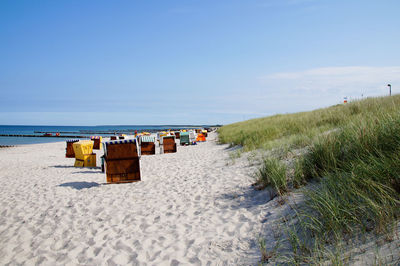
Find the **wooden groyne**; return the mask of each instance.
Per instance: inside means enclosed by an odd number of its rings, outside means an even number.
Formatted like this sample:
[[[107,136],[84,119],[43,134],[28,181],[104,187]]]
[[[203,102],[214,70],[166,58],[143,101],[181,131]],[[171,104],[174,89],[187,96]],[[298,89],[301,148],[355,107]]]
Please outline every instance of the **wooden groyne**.
[[[90,136],[74,135],[58,135],[60,136],[54,135],[43,135],[25,134],[21,134],[23,135],[17,134],[0,134],[0,137],[35,137],[60,138],[90,138]]]
[[[130,129],[128,130],[120,130],[110,131],[112,130],[106,131],[98,131],[94,130],[92,131],[88,130],[88,131],[84,130],[78,131],[72,131],[68,132],[60,131],[34,131],[34,133],[39,134],[46,134],[50,133],[53,134],[57,133],[64,134],[87,134],[96,135],[94,134],[103,135],[112,135],[125,134],[129,134],[133,135],[135,131],[135,130]],[[156,133],[162,131],[167,131],[170,129],[166,128],[164,129],[141,129],[136,131],[139,132],[145,132]],[[171,128],[171,131],[179,131],[185,129],[189,129],[187,128]],[[195,127],[198,128],[200,127]]]

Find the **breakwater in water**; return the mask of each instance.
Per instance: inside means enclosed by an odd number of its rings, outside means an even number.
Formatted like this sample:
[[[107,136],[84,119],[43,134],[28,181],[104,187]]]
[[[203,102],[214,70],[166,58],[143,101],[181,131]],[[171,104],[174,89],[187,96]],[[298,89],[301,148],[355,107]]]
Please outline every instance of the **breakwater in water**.
[[[203,128],[214,127],[209,125],[162,125],[158,126],[150,125],[135,126],[137,125],[127,126],[50,126],[14,126],[0,125],[0,145],[14,145],[29,144],[53,142],[61,141],[72,138],[83,139],[87,139],[94,135],[106,137],[123,134],[133,135],[137,129],[137,133],[146,132],[154,133],[159,131],[172,130],[172,131],[193,128]]]
[[[25,135],[11,134],[0,134],[0,137],[35,137],[52,138],[88,138],[88,136],[78,135],[58,135],[60,136],[54,135],[31,135],[23,134]]]

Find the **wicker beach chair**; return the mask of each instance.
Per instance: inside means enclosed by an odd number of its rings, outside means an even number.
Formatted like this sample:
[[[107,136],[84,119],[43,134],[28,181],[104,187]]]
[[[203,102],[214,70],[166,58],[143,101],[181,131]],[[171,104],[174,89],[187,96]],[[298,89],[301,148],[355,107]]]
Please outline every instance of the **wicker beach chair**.
[[[75,153],[73,147],[73,143],[75,143],[79,141],[79,139],[70,139],[66,140],[66,158],[75,158]]]
[[[180,131],[175,131],[174,134],[176,138],[176,139],[180,139]]]
[[[163,131],[161,132],[157,132],[157,139],[160,143],[161,141],[162,137],[166,136],[169,134],[167,132]]]
[[[155,154],[155,137],[147,136],[139,136],[139,140],[140,154],[143,155],[151,155]]]
[[[173,153],[177,152],[177,148],[175,140],[175,136],[169,135],[171,136],[164,136],[161,138],[160,145],[160,153]]]
[[[73,143],[73,147],[75,155],[75,162],[74,166],[77,167],[96,167],[96,155],[93,151],[93,141],[85,140],[86,141],[81,141]]]
[[[189,140],[191,145],[195,145],[196,143],[196,135],[195,131],[191,130],[190,132],[189,130]]]
[[[102,146],[101,144],[102,142],[102,136],[92,136],[91,139],[94,143],[93,148],[94,149],[100,150]]]
[[[127,139],[125,140],[121,140],[105,142],[104,147],[104,156],[105,168],[107,183],[125,183],[139,181],[141,180],[140,169],[140,159],[139,152],[138,143],[136,139]]]
[[[206,140],[205,136],[203,135],[205,134],[199,133],[196,138],[196,142],[205,142]]]
[[[180,145],[190,145],[189,132],[181,132],[180,137]]]

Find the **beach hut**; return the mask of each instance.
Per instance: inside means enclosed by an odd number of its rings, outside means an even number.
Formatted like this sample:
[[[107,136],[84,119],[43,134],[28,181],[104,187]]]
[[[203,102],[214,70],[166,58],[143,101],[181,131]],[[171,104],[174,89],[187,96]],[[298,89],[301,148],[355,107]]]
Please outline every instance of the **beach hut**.
[[[180,137],[180,145],[190,145],[189,134],[189,132],[181,132]]]
[[[155,154],[155,137],[149,136],[139,136],[139,140],[140,152],[141,155],[151,155]]]
[[[80,140],[78,139],[70,139],[66,140],[66,158],[75,158],[75,155],[73,147],[73,143],[77,142]]]
[[[93,151],[93,141],[87,140],[83,141],[81,141],[73,143],[73,147],[75,155],[75,162],[74,166],[77,167],[96,167],[96,155]]]
[[[160,153],[175,153],[177,150],[175,139],[175,136],[164,136],[161,138],[160,145]]]
[[[139,181],[141,180],[140,169],[140,158],[139,154],[138,141],[135,139],[127,139],[125,140],[121,140],[105,142],[104,147],[104,154],[105,168],[107,183],[125,183]]]
[[[93,149],[100,150],[102,146],[101,144],[102,142],[102,136],[92,136],[91,139],[94,143],[93,145]]]

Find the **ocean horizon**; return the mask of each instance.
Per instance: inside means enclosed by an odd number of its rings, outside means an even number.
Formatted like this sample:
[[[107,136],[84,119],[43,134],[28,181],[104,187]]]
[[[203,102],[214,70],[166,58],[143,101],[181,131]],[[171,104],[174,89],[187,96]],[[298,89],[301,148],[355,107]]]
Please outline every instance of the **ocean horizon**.
[[[0,125],[0,135],[28,135],[31,137],[0,136],[0,145],[22,145],[29,144],[46,143],[64,141],[72,136],[81,136],[85,138],[88,138],[93,135],[109,136],[117,134],[134,134],[135,130],[139,132],[145,131],[149,131],[153,132],[171,129],[199,128],[206,127],[213,127],[210,125],[109,125],[87,126],[53,126],[31,125]],[[42,137],[46,133],[54,134],[59,133],[61,137]]]

